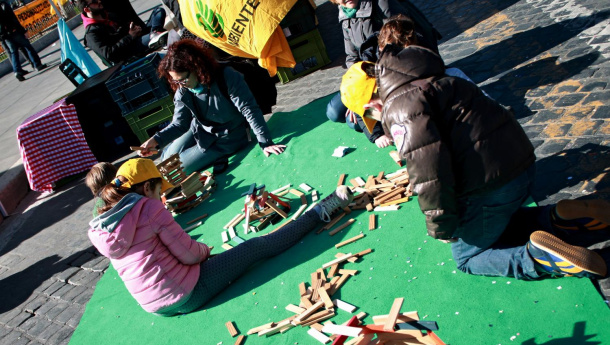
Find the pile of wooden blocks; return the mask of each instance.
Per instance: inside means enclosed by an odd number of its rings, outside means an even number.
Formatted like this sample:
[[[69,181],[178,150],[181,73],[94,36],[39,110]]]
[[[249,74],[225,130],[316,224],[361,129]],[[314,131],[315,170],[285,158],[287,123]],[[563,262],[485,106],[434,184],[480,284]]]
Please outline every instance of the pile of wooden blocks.
[[[397,210],[400,204],[408,201],[413,194],[409,180],[408,171],[404,168],[393,173],[384,176],[384,172],[380,172],[376,177],[372,175],[368,177],[366,182],[360,177],[355,178],[350,180],[352,191],[360,193],[355,196],[353,203],[349,206],[354,210],[367,208],[367,211],[382,211]]]
[[[361,312],[354,316],[348,321],[340,325],[333,324],[329,319],[336,315],[335,308],[343,310],[349,313],[353,313],[357,307],[341,300],[331,298],[351,276],[355,275],[360,271],[354,270],[341,269],[340,265],[346,262],[355,262],[361,257],[372,252],[371,248],[355,254],[349,253],[337,253],[336,258],[311,274],[311,283],[307,287],[305,282],[299,284],[300,305],[288,304],[285,309],[295,314],[282,320],[265,324],[251,329],[247,332],[248,335],[269,336],[279,333],[283,333],[297,326],[310,327],[307,333],[325,345],[333,340],[333,344],[367,345],[382,344],[416,344],[445,345],[432,331],[439,329],[435,322],[421,322],[416,312],[400,313],[402,298],[396,300],[389,314],[373,316],[374,325],[363,325],[362,321],[368,313]],[[346,342],[349,336],[353,338]]]
[[[175,154],[166,160],[160,163],[157,167],[165,179],[171,183],[176,187],[180,187],[179,190],[175,188],[166,192],[163,196],[166,208],[175,214],[183,213],[197,206],[211,195],[216,186],[216,184],[211,174],[207,171],[202,173],[194,172],[187,177],[184,172],[178,155]]]

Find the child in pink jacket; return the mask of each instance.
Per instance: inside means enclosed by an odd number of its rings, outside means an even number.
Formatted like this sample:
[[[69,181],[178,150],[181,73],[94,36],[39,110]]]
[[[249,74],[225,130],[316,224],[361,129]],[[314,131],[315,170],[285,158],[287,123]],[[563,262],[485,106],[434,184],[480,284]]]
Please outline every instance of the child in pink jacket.
[[[100,210],[101,214],[90,222],[89,238],[93,244],[104,256],[108,257],[130,293],[147,312],[168,316],[190,312],[199,308],[244,273],[256,262],[278,254],[295,244],[322,221],[330,222],[330,214],[348,205],[353,197],[348,188],[342,186],[297,220],[266,236],[253,238],[230,250],[209,258],[209,247],[192,239],[173,219],[172,215],[160,201],[160,193],[172,186],[164,180],[151,159],[139,158],[129,160],[120,167],[113,182],[104,187],[100,195],[107,205]]]

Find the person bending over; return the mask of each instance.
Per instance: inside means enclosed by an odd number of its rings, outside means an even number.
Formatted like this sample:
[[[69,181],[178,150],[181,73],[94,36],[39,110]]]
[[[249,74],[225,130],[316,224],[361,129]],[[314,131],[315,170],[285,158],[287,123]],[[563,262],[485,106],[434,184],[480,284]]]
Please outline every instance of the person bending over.
[[[417,194],[420,208],[424,214],[429,235],[444,242],[451,243],[454,260],[461,271],[474,275],[514,277],[518,279],[536,279],[547,276],[605,277],[607,273],[606,263],[600,255],[583,247],[572,245],[559,238],[560,228],[567,229],[566,224],[574,224],[574,231],[599,229],[608,231],[610,222],[610,203],[606,201],[565,200],[553,207],[525,208],[520,207],[530,194],[535,170],[534,148],[512,113],[493,100],[485,96],[477,86],[463,79],[446,75],[442,59],[429,49],[414,45],[405,47],[389,45],[385,47],[378,64],[362,63],[352,66],[343,79],[344,84],[359,84],[358,89],[367,91],[342,95],[374,122],[380,120],[385,130],[391,134],[401,157],[405,159],[413,188]],[[525,214],[529,223],[537,225],[539,231],[529,232],[529,242],[512,243],[511,234],[523,231],[511,225],[511,219]],[[346,90],[357,89],[341,86]]]
[[[214,166],[214,173],[222,173],[228,166],[228,157],[247,146],[251,127],[265,155],[281,154],[287,146],[274,144],[262,113],[243,76],[230,67],[222,67],[213,59],[208,50],[200,46],[194,40],[181,40],[171,45],[167,54],[158,67],[159,74],[166,79],[175,93],[174,100],[175,108],[172,122],[141,145],[140,155],[145,157],[153,154],[150,150],[158,146],[163,147],[162,159],[166,159],[177,152],[187,174]]]
[[[342,186],[296,220],[276,231],[265,236],[252,238],[232,249],[211,257],[208,246],[193,239],[175,222],[172,215],[160,201],[160,193],[172,186],[162,178],[152,160],[144,158],[130,159],[120,167],[113,182],[104,187],[100,194],[106,204],[101,214],[90,222],[89,238],[100,253],[109,258],[128,290],[145,311],[163,316],[179,315],[197,310],[241,276],[253,265],[262,260],[277,255],[290,248],[321,223],[330,221],[330,214],[348,205],[353,198],[350,189]]]

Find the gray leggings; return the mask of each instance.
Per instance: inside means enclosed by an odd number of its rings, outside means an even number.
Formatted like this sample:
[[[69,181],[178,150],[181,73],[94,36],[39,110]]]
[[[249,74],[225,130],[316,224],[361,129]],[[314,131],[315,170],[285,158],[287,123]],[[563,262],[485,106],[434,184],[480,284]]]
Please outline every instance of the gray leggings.
[[[312,230],[316,228],[321,222],[319,215],[315,210],[310,210],[295,221],[270,234],[250,239],[229,250],[215,256],[200,264],[200,277],[195,287],[187,301],[179,307],[174,308],[168,313],[161,312],[157,314],[167,316],[188,313],[198,309],[242,275],[253,265],[261,260],[280,254],[295,244]]]

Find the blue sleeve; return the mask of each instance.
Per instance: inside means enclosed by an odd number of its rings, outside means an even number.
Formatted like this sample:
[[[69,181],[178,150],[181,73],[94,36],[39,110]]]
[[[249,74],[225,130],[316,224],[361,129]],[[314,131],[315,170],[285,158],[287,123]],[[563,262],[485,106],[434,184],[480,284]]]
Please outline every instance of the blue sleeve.
[[[190,125],[192,121],[192,111],[187,107],[183,101],[183,97],[187,97],[191,96],[183,90],[179,88],[174,97],[174,115],[171,123],[160,131],[156,133],[153,137],[161,148],[165,146],[188,131],[190,130]]]
[[[274,144],[272,140],[270,132],[263,116],[262,112],[242,74],[229,67],[224,67],[224,74],[230,100],[245,118],[252,129],[261,147],[266,147]]]

